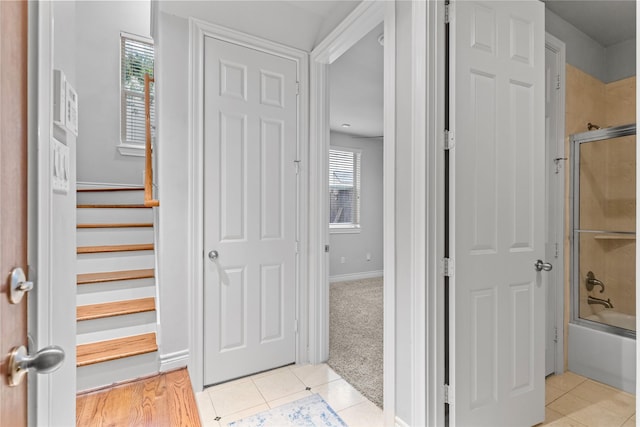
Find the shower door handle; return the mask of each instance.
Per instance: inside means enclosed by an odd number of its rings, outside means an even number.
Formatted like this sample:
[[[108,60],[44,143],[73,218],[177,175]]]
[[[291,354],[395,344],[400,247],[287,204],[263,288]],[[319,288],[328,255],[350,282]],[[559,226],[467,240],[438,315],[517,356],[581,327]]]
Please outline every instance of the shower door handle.
[[[541,260],[537,260],[537,261],[534,265],[536,271],[551,271],[552,269],[552,264],[548,263],[549,262],[544,262]]]

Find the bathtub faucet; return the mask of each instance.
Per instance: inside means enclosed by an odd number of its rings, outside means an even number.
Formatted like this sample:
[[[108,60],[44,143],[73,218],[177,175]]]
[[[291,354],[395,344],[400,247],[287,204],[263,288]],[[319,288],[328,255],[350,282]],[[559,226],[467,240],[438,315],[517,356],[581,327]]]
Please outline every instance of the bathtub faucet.
[[[591,305],[595,304],[602,305],[607,308],[614,308],[609,298],[606,300],[591,296],[588,296],[588,304]]]
[[[601,286],[600,294],[604,292],[605,287],[603,282],[595,278],[594,272],[590,271],[587,274],[586,283],[586,287],[588,291],[592,291],[595,285],[596,286]]]

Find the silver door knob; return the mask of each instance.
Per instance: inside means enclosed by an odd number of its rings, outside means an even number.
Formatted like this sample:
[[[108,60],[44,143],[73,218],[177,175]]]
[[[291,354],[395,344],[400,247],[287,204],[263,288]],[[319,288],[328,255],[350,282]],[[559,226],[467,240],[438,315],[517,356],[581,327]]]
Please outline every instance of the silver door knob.
[[[8,370],[7,374],[10,386],[16,386],[20,384],[25,374],[29,371],[33,371],[39,373],[49,373],[55,371],[61,366],[65,356],[64,350],[57,346],[49,346],[44,348],[32,355],[27,354],[27,350],[23,345],[12,349],[9,355]]]
[[[551,271],[552,269],[552,264],[548,263],[549,262],[544,262],[541,260],[537,260],[537,261],[534,265],[536,271]]]
[[[214,250],[213,250],[208,253],[208,256],[211,261],[216,261],[214,260],[218,259],[219,255],[218,251]]]
[[[34,284],[30,281],[27,281],[24,272],[21,267],[17,267],[12,270],[11,275],[10,291],[9,296],[11,304],[18,304],[22,299],[25,293],[33,289]]]

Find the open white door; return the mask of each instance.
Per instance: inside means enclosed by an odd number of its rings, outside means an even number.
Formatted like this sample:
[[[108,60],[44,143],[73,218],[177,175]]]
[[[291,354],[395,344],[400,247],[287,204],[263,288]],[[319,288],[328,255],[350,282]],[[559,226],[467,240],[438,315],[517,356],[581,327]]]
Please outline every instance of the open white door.
[[[451,277],[450,336],[450,420],[452,426],[532,426],[544,420],[545,334],[545,271],[537,271],[536,262],[545,258],[545,182],[544,63],[545,57],[544,4],[538,1],[455,1],[450,12],[450,127],[456,138],[450,153],[450,248],[455,261],[455,274]]]

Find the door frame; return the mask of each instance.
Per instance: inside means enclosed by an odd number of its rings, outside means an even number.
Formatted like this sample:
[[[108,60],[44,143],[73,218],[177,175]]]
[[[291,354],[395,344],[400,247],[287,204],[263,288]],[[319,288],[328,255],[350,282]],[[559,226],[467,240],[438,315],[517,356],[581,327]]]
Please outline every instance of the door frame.
[[[186,274],[189,309],[189,368],[193,387],[197,392],[204,389],[204,255],[205,251],[203,239],[204,225],[204,166],[203,162],[204,142],[203,124],[204,118],[203,90],[204,86],[204,37],[211,37],[291,60],[296,63],[299,88],[297,111],[298,120],[297,151],[301,161],[297,197],[298,212],[297,225],[297,239],[300,243],[300,251],[297,259],[296,288],[296,317],[299,323],[298,333],[296,337],[296,363],[304,363],[309,359],[305,331],[308,323],[307,290],[302,279],[307,277],[308,251],[308,192],[303,190],[308,188],[308,96],[308,53],[221,26],[193,18],[189,18],[189,44],[190,48],[189,69],[189,127],[188,148],[189,170],[187,216],[189,221],[188,246],[189,270]]]
[[[310,193],[314,195],[310,200],[309,214],[309,356],[311,364],[325,362],[329,357],[329,255],[326,249],[329,244],[328,156],[330,144],[330,123],[329,65],[337,59],[378,25],[384,22],[384,84],[383,201],[383,313],[384,344],[383,349],[383,394],[385,425],[395,425],[395,221],[395,113],[396,34],[395,23],[395,3],[376,0],[361,3],[329,34],[312,50],[310,69],[310,152]]]
[[[569,167],[569,162],[565,161],[556,181],[557,195],[555,202],[557,208],[556,217],[559,222],[555,238],[562,246],[558,251],[557,266],[550,274],[554,275],[556,287],[555,292],[556,297],[555,318],[555,325],[557,332],[555,370],[556,375],[563,373],[565,369],[564,357],[565,353],[565,338],[567,333],[565,326],[568,322],[568,313],[565,309],[565,291],[569,282],[570,270],[564,261],[571,258],[565,256],[565,249],[570,250],[569,238],[566,234],[569,218],[567,214],[568,201],[566,183],[566,174]],[[566,56],[566,44],[549,33],[545,33],[545,49],[551,50],[557,57],[560,90],[558,96],[558,104],[556,108],[556,117],[558,125],[556,140],[561,142],[558,146],[559,150],[557,156],[561,158],[566,158],[565,140]],[[548,225],[551,219],[547,218]],[[547,165],[551,167],[555,165]]]

